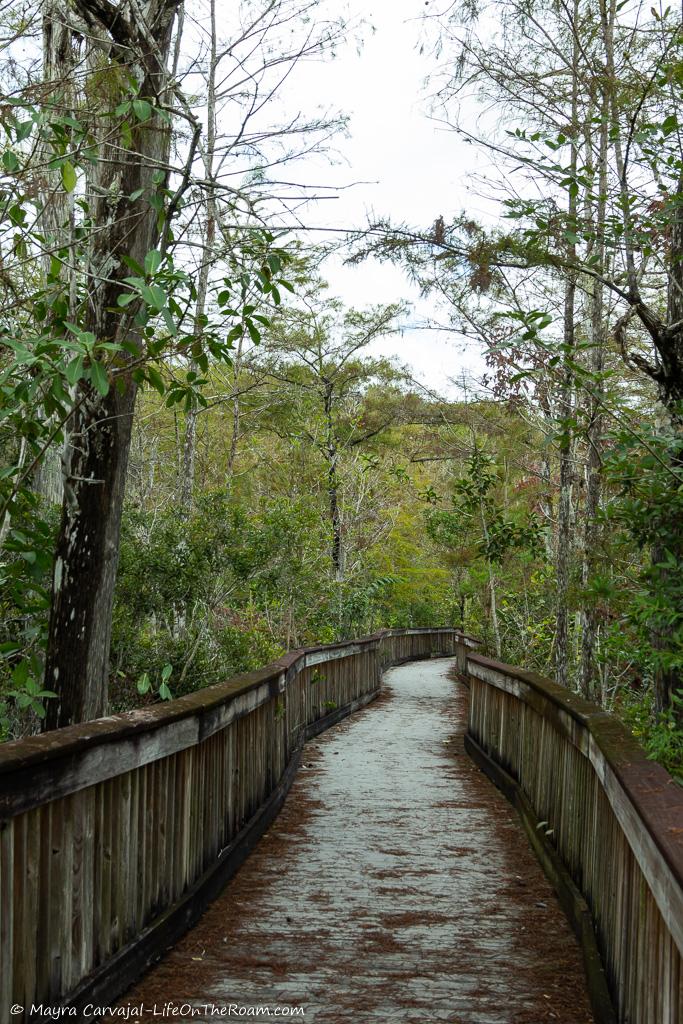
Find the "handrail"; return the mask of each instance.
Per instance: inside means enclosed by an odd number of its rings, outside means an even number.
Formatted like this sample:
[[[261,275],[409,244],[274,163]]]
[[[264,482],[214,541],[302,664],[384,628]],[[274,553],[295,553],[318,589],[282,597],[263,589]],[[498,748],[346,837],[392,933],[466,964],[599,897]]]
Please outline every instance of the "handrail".
[[[470,690],[468,749],[527,817],[528,830],[537,847],[540,825],[589,909],[617,1020],[622,1024],[681,1024],[683,1020],[683,792],[663,768],[650,760],[618,719],[546,678],[469,651],[467,659]]]
[[[265,668],[164,704],[73,726],[0,745],[0,1024],[29,1021],[32,1004],[82,1008],[89,1002],[108,1004],[133,981],[145,966],[193,923],[239,865],[280,808],[294,776],[302,742],[377,696],[382,671],[389,665],[436,655],[456,656],[463,670],[469,639],[450,627],[385,630],[364,639],[291,652]],[[26,1010],[10,1014],[12,1003]]]

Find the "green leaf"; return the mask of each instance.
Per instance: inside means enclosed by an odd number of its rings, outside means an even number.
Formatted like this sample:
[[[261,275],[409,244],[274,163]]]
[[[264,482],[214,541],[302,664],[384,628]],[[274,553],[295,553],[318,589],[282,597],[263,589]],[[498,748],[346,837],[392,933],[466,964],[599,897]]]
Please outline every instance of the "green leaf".
[[[153,297],[153,305],[160,310],[166,305],[167,299],[167,293],[158,285],[154,284],[149,286]]]
[[[261,340],[261,335],[255,324],[249,319],[245,321],[247,329],[252,341],[256,344],[259,344]]]
[[[78,355],[69,362],[65,370],[65,375],[68,382],[71,386],[76,384],[83,374],[83,355]]]
[[[74,191],[77,183],[77,174],[73,165],[67,161],[61,166],[61,173],[62,183],[66,192],[71,193]]]
[[[143,695],[149,692],[151,688],[151,682],[148,673],[144,672],[140,677],[137,682],[137,689],[140,694]]]
[[[15,153],[10,150],[8,150],[3,153],[2,161],[5,171],[9,173],[13,173],[18,170],[19,166],[20,166],[19,161]]]
[[[142,122],[148,121],[152,114],[152,107],[150,103],[143,99],[135,99],[132,104],[134,112],[138,120]]]
[[[90,379],[97,390],[103,397],[108,394],[110,385],[107,372],[104,366],[99,362],[95,360],[90,364]]]
[[[157,390],[160,395],[164,395],[166,392],[166,385],[159,371],[154,366],[148,366],[146,369],[146,377],[150,384]]]
[[[162,259],[162,255],[157,249],[153,249],[145,255],[144,265],[146,274],[151,276],[155,274],[161,265]]]
[[[85,331],[77,324],[67,321],[66,326],[69,331],[75,335],[79,342],[87,348],[91,348],[95,345],[96,341],[95,335],[91,332]]]
[[[166,683],[172,674],[173,669],[171,664],[166,664],[162,669],[161,676],[163,682]]]
[[[17,227],[25,227],[26,217],[26,213],[22,207],[15,203],[9,210],[8,213],[11,220]]]
[[[137,275],[140,281],[144,281],[145,273],[144,269],[136,260],[125,254],[121,256],[121,261],[131,270]],[[131,283],[137,279],[127,278],[126,280]]]
[[[170,392],[167,398],[165,403],[167,408],[171,408],[173,405],[177,404],[183,400],[185,393],[182,389],[178,388]]]
[[[161,311],[162,318],[163,318],[169,333],[172,337],[176,337],[178,333],[178,329],[170,310],[164,307]]]
[[[17,142],[22,142],[30,135],[33,129],[34,123],[31,119],[17,124],[16,137]]]
[[[144,302],[153,309],[160,310],[166,305],[167,296],[164,290],[158,285],[142,285],[139,290]]]
[[[162,700],[172,700],[172,694],[169,688],[166,683],[162,683],[159,689],[159,695]]]
[[[11,678],[12,685],[16,687],[24,687],[28,681],[29,675],[29,662],[26,660],[22,660],[13,670]]]

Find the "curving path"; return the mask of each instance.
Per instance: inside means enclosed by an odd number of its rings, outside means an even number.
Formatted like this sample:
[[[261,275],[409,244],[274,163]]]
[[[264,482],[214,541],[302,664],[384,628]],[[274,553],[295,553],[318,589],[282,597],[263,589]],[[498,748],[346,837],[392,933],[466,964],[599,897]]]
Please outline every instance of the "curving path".
[[[279,817],[229,886],[190,933],[128,995],[123,1005],[191,1004],[195,1021],[217,1020],[216,1009],[228,1008],[222,1019],[238,1019],[248,1006],[304,1007],[304,1020],[322,1024],[444,1021],[450,1024],[586,1024],[592,1020],[585,988],[580,950],[508,804],[463,752],[462,734],[466,724],[467,690],[448,679],[450,660],[413,663],[387,672],[383,696],[305,748],[303,766]]]

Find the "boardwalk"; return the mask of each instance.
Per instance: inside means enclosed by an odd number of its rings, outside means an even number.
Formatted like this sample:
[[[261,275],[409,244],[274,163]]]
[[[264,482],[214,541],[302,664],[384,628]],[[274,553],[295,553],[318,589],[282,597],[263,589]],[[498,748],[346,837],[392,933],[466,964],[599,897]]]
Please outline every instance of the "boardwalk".
[[[385,677],[385,694],[374,704],[306,747],[303,766],[282,812],[253,855],[200,922],[127,996],[125,1004],[161,1008],[170,1001],[195,1006],[303,1006],[306,1020],[328,1024],[444,1021],[450,1024],[588,1024],[592,1019],[585,993],[580,952],[551,891],[507,803],[473,765],[461,747],[466,718],[466,690],[448,679],[448,661],[427,661],[391,670]],[[194,1020],[217,1020],[202,1009]]]

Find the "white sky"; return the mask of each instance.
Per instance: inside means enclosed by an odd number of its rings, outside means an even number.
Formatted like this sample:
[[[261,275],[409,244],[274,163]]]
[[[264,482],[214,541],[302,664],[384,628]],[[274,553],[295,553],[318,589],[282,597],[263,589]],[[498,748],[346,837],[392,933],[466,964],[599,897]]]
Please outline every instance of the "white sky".
[[[468,194],[468,180],[475,174],[480,156],[451,132],[428,118],[424,79],[434,67],[434,57],[418,53],[423,28],[418,19],[425,9],[424,0],[388,0],[363,6],[352,0],[352,10],[374,26],[375,32],[367,31],[360,53],[352,44],[339,51],[336,59],[299,68],[294,85],[281,95],[290,110],[299,102],[308,111],[315,96],[323,109],[337,108],[350,115],[350,138],[337,141],[343,162],[331,167],[323,158],[308,158],[296,167],[297,180],[323,185],[363,182],[331,199],[314,204],[303,216],[307,225],[356,228],[365,225],[369,213],[428,229],[440,214],[446,219],[466,208],[476,216],[482,201]],[[483,362],[478,347],[458,336],[427,330],[410,329],[401,336],[391,336],[375,345],[374,353],[394,356],[411,366],[417,378],[439,393],[454,392],[447,380],[483,372]],[[412,323],[418,323],[435,314],[433,303],[423,301],[400,269],[370,260],[357,267],[345,267],[336,259],[324,268],[332,290],[350,307],[405,299],[413,303]]]

